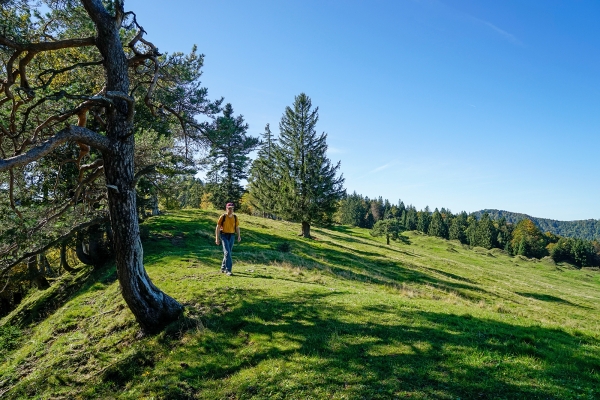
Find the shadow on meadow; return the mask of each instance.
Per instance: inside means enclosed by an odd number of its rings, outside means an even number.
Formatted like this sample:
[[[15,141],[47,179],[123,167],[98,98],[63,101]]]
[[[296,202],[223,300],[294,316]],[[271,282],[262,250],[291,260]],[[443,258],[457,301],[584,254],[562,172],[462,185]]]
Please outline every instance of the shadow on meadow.
[[[393,309],[381,305],[352,311],[323,302],[338,293],[321,294],[297,292],[285,297],[267,298],[261,290],[245,290],[239,293],[244,300],[232,307],[224,305],[215,312],[204,297],[196,298],[195,311],[212,310],[200,316],[205,327],[219,334],[213,335],[195,334],[195,341],[185,343],[181,353],[188,355],[190,367],[179,369],[177,380],[186,383],[189,396],[203,397],[203,390],[225,387],[222,398],[263,398],[270,393],[277,393],[281,399],[319,391],[320,396],[344,393],[352,398],[392,398],[400,393],[409,394],[418,392],[422,398],[515,399],[539,399],[594,398],[599,395],[596,371],[600,370],[600,359],[581,349],[587,338],[571,336],[563,331],[531,326],[523,327],[486,319],[429,312]],[[267,378],[254,375],[253,368],[275,360],[285,363],[285,367],[269,373]],[[254,379],[238,385],[221,382],[247,369]],[[166,397],[182,395],[180,386],[160,389]],[[349,322],[362,320],[358,314],[368,311],[371,316],[368,322]],[[254,337],[267,337],[255,349]],[[213,294],[215,301],[226,296],[225,292]],[[529,360],[535,360],[536,367],[531,368],[524,364]],[[308,380],[300,378],[307,368],[310,376]],[[484,358],[483,362],[473,362],[472,357]],[[174,347],[166,338],[163,344]]]
[[[525,297],[542,301],[562,304],[583,309],[592,309],[591,307],[583,306],[558,297],[546,294],[541,293],[519,292],[515,292],[515,294]]]
[[[267,233],[263,230],[259,230],[252,224],[247,224],[242,233],[242,243],[235,243],[233,251],[234,267],[236,263],[287,263],[293,267],[325,271],[340,278],[381,285],[397,288],[404,283],[428,285],[447,292],[452,292],[472,301],[477,301],[481,298],[480,293],[487,293],[484,289],[465,278],[449,273],[442,274],[432,270],[431,274],[422,272],[404,262],[390,259],[383,253],[349,248],[339,243],[320,240],[312,240],[289,235],[285,236]],[[175,253],[183,257],[196,259],[200,262],[218,268],[222,255],[221,249],[214,244],[214,232],[215,222],[208,218],[212,217],[216,221],[218,213],[211,215],[199,214],[194,218],[171,217],[171,220],[159,218],[152,228],[152,232],[161,232],[161,236],[153,235],[154,239],[147,245],[146,256],[149,261],[162,257],[164,252]],[[169,237],[169,230],[185,238],[185,244],[179,247],[173,246],[169,240],[162,239],[165,235]],[[410,252],[383,245],[386,251],[395,251],[413,256]],[[361,244],[377,248],[379,243],[363,240]],[[282,252],[277,249],[283,244],[289,244],[290,252]],[[345,242],[349,238],[338,235],[331,235],[339,237],[340,242]],[[320,231],[323,236],[331,233]]]

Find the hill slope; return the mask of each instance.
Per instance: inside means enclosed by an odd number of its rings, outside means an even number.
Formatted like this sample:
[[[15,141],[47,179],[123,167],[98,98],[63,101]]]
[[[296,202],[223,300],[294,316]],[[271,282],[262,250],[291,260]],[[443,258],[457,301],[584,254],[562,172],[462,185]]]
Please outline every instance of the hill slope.
[[[589,240],[596,240],[600,239],[600,220],[588,219],[590,220],[566,221],[560,221],[549,219],[533,217],[526,214],[510,212],[509,211],[490,209],[485,209],[474,213],[479,219],[485,211],[490,215],[492,219],[499,219],[504,217],[510,223],[516,223],[524,219],[529,219],[535,223],[543,232],[550,232],[560,236],[584,239]]]
[[[0,398],[75,398],[322,399],[394,398],[431,399],[481,398],[567,399],[600,397],[600,276],[599,272],[505,256],[500,250],[468,249],[456,243],[407,232],[402,241],[386,246],[383,240],[371,238],[366,230],[341,227],[314,230],[316,241],[297,237],[298,225],[241,215],[243,241],[234,247],[234,277],[219,274],[221,252],[212,239],[217,212],[183,211],[152,218],[147,224],[150,234],[145,241],[145,260],[149,275],[157,285],[186,305],[186,318],[157,336],[138,338],[136,323],[120,296],[113,267],[92,274],[75,294],[38,314],[36,323],[22,329],[20,336],[2,320],[0,360]]]

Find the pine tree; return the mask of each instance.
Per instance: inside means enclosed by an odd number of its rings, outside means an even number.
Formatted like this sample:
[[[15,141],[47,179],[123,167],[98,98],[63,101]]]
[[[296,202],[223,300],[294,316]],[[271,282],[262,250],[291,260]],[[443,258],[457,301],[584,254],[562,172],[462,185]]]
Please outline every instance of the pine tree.
[[[339,222],[346,225],[361,226],[364,224],[364,218],[367,212],[365,200],[359,195],[354,192],[353,194],[349,195],[344,199],[340,203],[339,218]]]
[[[467,243],[471,246],[477,246],[477,229],[478,221],[476,217],[472,214],[468,216],[467,221],[467,226],[465,230],[465,234]]]
[[[390,243],[390,239],[397,240],[401,231],[402,231],[397,219],[393,218],[386,218],[380,220],[375,223],[370,233],[373,236],[385,236],[387,245],[391,244]]]
[[[417,212],[414,206],[410,205],[407,208],[406,215],[404,223],[404,226],[406,230],[412,231],[417,229]]]
[[[464,211],[451,219],[449,231],[449,240],[458,240],[462,243],[467,243],[466,228],[467,230],[467,215]]]
[[[262,136],[261,145],[256,159],[252,164],[250,171],[248,190],[251,194],[250,199],[251,205],[263,213],[264,217],[273,212],[276,204],[277,183],[279,179],[276,176],[276,170],[274,166],[274,148],[276,141],[273,137],[268,123]]]
[[[428,232],[431,216],[429,212],[429,208],[427,206],[426,209],[422,211],[417,212],[417,225],[416,229],[421,232],[426,233]]]
[[[448,239],[448,230],[440,212],[436,208],[431,218],[427,233],[428,235]]]
[[[343,176],[336,176],[340,166],[339,162],[334,167],[326,156],[327,146],[325,133],[318,135],[315,128],[318,120],[318,107],[313,110],[310,98],[306,94],[302,93],[295,97],[293,108],[287,107],[280,123],[280,133],[278,142],[274,147],[274,167],[278,180],[278,188],[274,210],[276,214],[285,219],[302,223],[302,236],[310,238],[310,225],[315,223],[330,222],[338,202],[344,195]]]
[[[246,136],[248,126],[241,115],[234,117],[232,105],[228,102],[223,110],[223,115],[217,118],[208,129],[207,136],[210,141],[210,151],[204,162],[210,167],[207,176],[207,189],[211,195],[211,202],[220,209],[228,202],[239,203],[244,191],[240,182],[248,177],[248,166],[250,162],[249,153],[256,148],[259,142],[258,138]]]
[[[490,249],[495,246],[495,240],[497,236],[497,232],[490,218],[489,214],[484,213],[478,223],[475,235],[475,246],[483,247],[487,249]]]

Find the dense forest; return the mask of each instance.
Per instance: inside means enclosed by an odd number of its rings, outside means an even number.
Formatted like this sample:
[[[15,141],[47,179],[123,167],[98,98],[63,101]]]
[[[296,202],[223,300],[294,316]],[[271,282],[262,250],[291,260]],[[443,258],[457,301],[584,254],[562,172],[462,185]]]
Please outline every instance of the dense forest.
[[[472,213],[479,218],[486,212],[493,219],[498,219],[505,218],[507,222],[515,224],[524,219],[530,219],[538,228],[544,232],[550,232],[556,235],[567,237],[591,240],[596,240],[600,239],[600,220],[589,219],[587,220],[565,221],[561,221],[549,219],[533,217],[526,214],[512,212],[501,210],[486,209]]]
[[[451,240],[457,240],[466,245],[488,249],[499,248],[511,255],[535,258],[551,257],[555,262],[565,261],[579,267],[590,266],[600,266],[600,242],[558,235],[550,231],[544,231],[528,218],[523,218],[516,222],[484,212],[467,214],[465,211],[455,214],[444,208],[436,209],[432,212],[428,207],[419,211],[412,205],[406,206],[401,200],[395,205],[381,198],[373,199],[354,193],[345,197],[340,203],[338,212],[335,219],[337,223],[369,228],[373,236],[385,236],[388,244],[393,240],[401,239],[401,232],[415,230],[425,234]]]

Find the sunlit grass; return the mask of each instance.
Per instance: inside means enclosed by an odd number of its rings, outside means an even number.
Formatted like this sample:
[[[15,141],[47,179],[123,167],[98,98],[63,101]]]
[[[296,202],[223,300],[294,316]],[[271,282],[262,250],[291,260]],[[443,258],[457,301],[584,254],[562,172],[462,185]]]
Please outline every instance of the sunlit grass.
[[[500,251],[469,249],[457,243],[408,232],[403,240],[386,247],[384,239],[372,239],[366,230],[346,227],[314,228],[315,241],[299,238],[296,224],[240,215],[243,241],[234,246],[234,277],[218,273],[222,252],[214,243],[214,228],[219,212],[188,210],[152,218],[145,224],[151,233],[145,240],[145,262],[153,282],[186,305],[185,319],[156,336],[137,339],[138,328],[120,296],[113,268],[93,274],[73,296],[35,324],[23,328],[19,346],[4,351],[0,367],[0,392],[7,398],[118,398],[284,399],[329,398],[344,399],[373,398],[454,399],[458,398],[589,399],[600,398],[600,311],[600,276],[599,272],[507,256]]]

